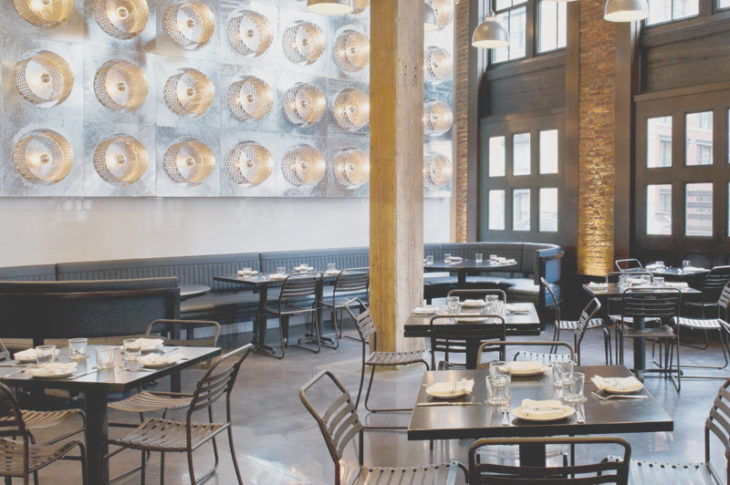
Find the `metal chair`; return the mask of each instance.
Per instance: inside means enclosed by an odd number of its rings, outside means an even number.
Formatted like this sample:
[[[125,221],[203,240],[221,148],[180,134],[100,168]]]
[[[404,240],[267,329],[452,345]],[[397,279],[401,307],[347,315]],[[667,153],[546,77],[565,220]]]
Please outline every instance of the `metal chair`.
[[[455,483],[459,468],[467,475],[463,465],[455,461],[443,464],[416,465],[407,467],[388,467],[364,466],[364,432],[376,430],[361,424],[356,407],[346,389],[331,372],[325,370],[320,372],[300,389],[299,396],[302,403],[318,424],[335,467],[335,485],[346,483],[354,485],[406,484],[440,484],[449,485]],[[342,458],[347,445],[357,436],[358,440],[358,468],[350,473],[349,479],[343,475]],[[326,396],[332,395],[333,399],[322,399],[322,406],[315,406],[309,396],[311,390],[311,395],[321,396],[326,390]]]
[[[637,259],[631,258],[621,259],[615,260],[615,266],[619,272],[629,272],[644,271],[644,267],[642,263]]]
[[[470,289],[453,289],[447,292],[447,297],[452,296],[459,296],[460,298],[463,296],[470,296],[472,297],[478,295],[482,298],[488,295],[497,295],[500,302],[506,303],[507,299],[506,293],[503,290],[494,288],[474,288]]]
[[[542,341],[488,341],[481,344],[479,348],[479,353],[478,368],[489,368],[489,362],[482,362],[481,357],[485,352],[493,352],[497,347],[501,350],[500,354],[506,356],[506,347],[511,346],[515,346],[520,347],[524,346],[529,347],[548,347],[552,350],[553,346],[566,348],[568,353],[548,352],[537,352],[520,350],[513,355],[513,360],[518,361],[538,361],[544,364],[549,365],[556,362],[564,362],[571,361],[575,362],[576,355],[572,346],[568,343],[564,342]]]
[[[377,409],[369,407],[368,403],[376,367],[389,367],[422,363],[429,370],[428,363],[423,358],[424,349],[420,349],[406,352],[398,352],[378,351],[376,328],[370,312],[366,304],[358,299],[353,299],[344,304],[345,310],[355,322],[362,344],[362,353],[361,376],[355,407],[358,407],[363,388],[366,366],[370,367],[371,371],[364,403],[365,409],[371,412],[379,412],[412,411],[412,408],[385,408]],[[357,314],[353,310],[357,307],[364,310]],[[371,346],[368,353],[367,348],[369,341]]]
[[[730,482],[730,442],[728,438],[730,434],[730,379],[727,379],[719,389],[705,422],[704,435],[705,461],[701,463],[693,463],[677,464],[631,460],[630,464],[629,485],[641,485],[649,483],[664,483],[716,485],[724,485]],[[726,461],[725,473],[719,473],[712,465],[710,461],[710,437],[711,433],[723,444]]]
[[[130,433],[123,437],[109,439],[107,443],[120,448],[102,457],[104,462],[125,449],[133,449],[161,453],[160,483],[164,484],[164,453],[169,452],[183,452],[187,453],[189,475],[192,485],[204,481],[215,473],[219,460],[217,450],[214,446],[215,461],[213,467],[199,478],[195,476],[192,452],[209,441],[215,443],[214,438],[223,431],[227,431],[232,459],[237,480],[239,485],[243,484],[237,460],[234,446],[231,422],[231,393],[242,363],[251,352],[253,345],[248,344],[226,354],[214,363],[198,383],[188,406],[185,421],[175,421],[162,418],[148,418]],[[213,418],[212,405],[225,394],[226,418],[225,422],[215,422]],[[193,413],[202,409],[208,409],[209,423],[193,422]],[[141,484],[145,481],[146,467],[143,459],[141,469]]]
[[[436,369],[436,352],[443,352],[444,360],[439,362],[438,369],[440,370],[453,368],[475,368],[480,354],[478,350],[482,342],[493,340],[506,340],[506,328],[505,321],[500,315],[478,315],[478,317],[487,318],[495,323],[468,323],[445,325],[434,325],[440,320],[447,320],[463,318],[475,318],[475,314],[455,314],[453,315],[437,315],[431,318],[429,332],[431,344],[431,368]],[[449,361],[452,354],[465,354],[466,363],[454,363]],[[474,367],[468,364],[473,351]]]
[[[712,268],[703,281],[701,291],[702,293],[700,301],[694,301],[688,300],[683,303],[685,308],[699,312],[703,318],[714,315],[708,315],[708,311],[716,307],[723,289],[730,281],[730,266],[717,266]]]
[[[654,361],[660,369],[649,369],[644,372],[662,372],[666,378],[670,378],[679,393],[681,386],[681,375],[679,345],[680,340],[679,328],[676,324],[681,304],[681,293],[679,289],[673,288],[639,288],[626,289],[622,294],[622,308],[617,329],[617,341],[619,348],[618,363],[623,365],[623,338],[637,339],[641,338],[660,344],[659,362]],[[659,321],[659,326],[637,330],[632,327],[638,319]],[[678,359],[675,370],[673,361],[674,350]],[[676,372],[676,382],[673,376]],[[664,356],[662,363],[662,352]]]
[[[272,347],[264,346],[268,351],[263,354],[280,359],[284,359],[288,345],[289,319],[293,316],[312,314],[312,339],[303,344],[300,338],[297,342],[297,347],[316,353],[321,350],[319,312],[320,301],[317,295],[322,283],[323,274],[319,272],[311,273],[292,275],[283,280],[277,304],[266,308],[266,313],[277,317],[279,321],[279,331],[281,347],[281,354],[277,355]],[[304,344],[310,344],[315,347],[309,347]]]
[[[469,485],[537,484],[568,485],[572,483],[585,485],[610,483],[627,485],[631,447],[627,441],[616,437],[552,437],[548,438],[493,438],[477,440],[469,448]],[[477,462],[481,448],[497,446],[523,446],[521,445],[534,446],[563,445],[580,446],[594,445],[598,446],[615,445],[623,450],[623,456],[616,460],[605,460],[558,466],[527,466],[484,463]]]
[[[30,475],[58,460],[64,458],[75,448],[79,448],[82,477],[82,483],[86,484],[86,477],[85,446],[79,441],[75,440],[58,442],[70,435],[65,435],[50,442],[36,445],[29,429],[30,425],[46,427],[51,425],[49,419],[52,415],[46,413],[45,419],[36,419],[26,411],[21,410],[11,390],[5,385],[0,383],[0,434],[11,437],[0,438],[0,476],[6,477],[6,481],[13,477],[22,477],[24,484],[30,483]],[[37,483],[37,474],[34,481]],[[26,416],[30,421],[25,421]]]
[[[361,268],[343,269],[338,275],[335,281],[331,299],[327,298],[322,302],[322,306],[331,310],[331,317],[335,331],[335,338],[333,348],[337,348],[340,345],[337,339],[342,338],[342,320],[344,305],[355,296],[368,303],[369,297],[369,267]]]

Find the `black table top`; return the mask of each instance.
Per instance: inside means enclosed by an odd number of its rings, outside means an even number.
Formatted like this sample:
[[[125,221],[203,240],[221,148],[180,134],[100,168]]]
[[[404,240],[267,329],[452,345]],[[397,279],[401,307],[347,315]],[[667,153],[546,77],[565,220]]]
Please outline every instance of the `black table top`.
[[[684,277],[691,278],[704,275],[708,273],[709,269],[693,267],[686,269],[675,267],[667,266],[660,268],[649,265],[644,269],[656,276]]]
[[[593,286],[589,284],[584,284],[583,289],[593,296],[599,297],[612,296],[620,296],[627,288],[620,289],[616,283],[610,283],[605,286]],[[688,286],[680,287],[664,286],[666,287],[657,287],[654,289],[658,292],[672,290],[675,288],[679,289],[683,295],[688,294],[686,295],[700,294],[701,291]],[[643,289],[645,287],[634,287]]]
[[[260,272],[254,275],[243,276],[231,275],[226,275],[214,276],[214,280],[222,281],[232,283],[237,283],[260,287],[261,286],[281,285],[286,278],[271,278],[271,275]],[[334,281],[339,274],[339,270],[335,273],[327,274],[326,272],[322,271],[324,281]],[[291,273],[295,276],[300,275],[305,275],[310,273]]]
[[[556,435],[577,435],[669,431],[673,431],[673,419],[644,388],[641,393],[650,396],[645,399],[618,399],[606,401],[599,400],[590,394],[597,389],[589,379],[596,374],[604,377],[624,377],[632,374],[625,366],[584,366],[576,369],[586,373],[585,392],[585,423],[577,423],[575,415],[560,421],[538,423],[522,421],[512,416],[509,426],[501,426],[502,414],[498,408],[484,404],[487,397],[485,379],[488,374],[488,369],[435,371],[425,372],[416,403],[430,402],[425,390],[427,386],[437,382],[448,382],[463,379],[474,379],[473,394],[467,399],[482,404],[467,406],[444,406],[414,407],[407,432],[409,440],[440,439],[475,439],[485,437],[538,437]],[[554,393],[551,374],[547,373],[539,377],[513,378],[511,386],[512,401],[511,409],[518,407],[524,398],[539,399],[553,399]]]
[[[448,263],[443,260],[437,261],[429,265],[424,264],[424,271],[508,271],[518,265],[516,261],[506,262],[501,263],[487,259],[484,260],[480,263],[470,259],[464,259],[460,262]]]
[[[163,347],[162,351],[167,355],[176,357],[176,362],[162,369],[132,372],[119,368],[98,370],[89,374],[73,379],[75,377],[93,369],[96,365],[95,349],[98,345],[89,345],[87,349],[88,358],[78,362],[78,370],[71,376],[67,378],[34,378],[20,371],[26,366],[0,366],[0,380],[9,386],[41,387],[68,389],[83,389],[91,386],[111,392],[121,392],[135,388],[145,383],[159,379],[171,373],[210,359],[221,353],[221,348],[215,347]],[[68,347],[60,348],[60,353],[56,359],[60,362],[70,362]]]
[[[510,313],[508,304],[504,316],[506,326],[508,334],[531,335],[540,335],[540,319],[533,303],[521,303],[518,305],[525,305],[525,309],[529,307],[529,311],[525,313]],[[435,315],[422,315],[410,314],[404,325],[404,333],[406,337],[428,337],[431,319],[435,316],[448,314],[447,308],[439,304],[445,299],[434,299],[435,303],[439,308]],[[489,322],[467,323],[463,323],[455,321],[451,322],[444,320],[438,320],[433,324],[436,326],[462,324],[466,325],[485,324],[489,325]]]
[[[211,287],[206,285],[190,284],[184,284],[180,286],[180,295],[183,300],[190,297],[202,295],[208,293],[211,289]]]

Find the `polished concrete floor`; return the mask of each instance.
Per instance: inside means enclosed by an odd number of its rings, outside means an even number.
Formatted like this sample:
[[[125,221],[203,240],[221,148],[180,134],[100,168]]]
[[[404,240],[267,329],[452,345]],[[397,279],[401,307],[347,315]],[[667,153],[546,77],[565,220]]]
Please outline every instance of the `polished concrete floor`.
[[[233,416],[236,451],[245,483],[265,485],[304,484],[334,484],[334,467],[316,424],[299,401],[299,387],[323,368],[335,373],[353,394],[357,392],[360,368],[360,343],[345,339],[338,350],[324,349],[318,354],[292,348],[282,361],[254,354],[245,362],[234,389]],[[675,420],[675,431],[668,433],[640,433],[623,436],[632,444],[634,457],[667,462],[703,461],[703,424],[721,380],[683,379],[681,393],[677,393],[670,382],[659,378],[646,379],[646,386]],[[382,465],[413,464],[458,459],[466,463],[466,453],[469,443],[455,441],[436,444],[432,457],[427,442],[408,442],[404,432],[372,432],[366,440],[366,462]],[[424,368],[414,367],[379,373],[376,378],[373,405],[411,406]],[[40,483],[57,484],[80,484],[78,463],[65,462],[42,470]],[[185,455],[167,454],[165,484],[190,484]],[[603,364],[603,334],[593,331],[587,337],[582,352],[584,364]],[[683,364],[714,363],[722,361],[718,345],[706,351],[682,347]],[[221,442],[221,462],[217,475],[206,483],[229,484],[235,483],[227,442]],[[408,425],[409,413],[396,413],[369,415],[364,411],[360,413],[368,425]],[[112,476],[137,465],[139,459],[138,453],[125,452],[111,459]],[[197,471],[202,471],[212,463],[212,453],[208,445],[195,453]],[[159,483],[159,454],[154,454],[149,462],[147,483]],[[249,335],[222,338],[222,344],[230,348],[245,343]],[[725,465],[722,451],[715,445],[712,459],[721,470]],[[192,369],[185,377],[185,385],[190,389],[202,371]],[[730,376],[729,370],[713,371],[687,368],[686,373],[709,372],[717,376]],[[139,474],[135,475],[115,483],[128,484],[139,483]],[[344,457],[347,465],[355,463],[354,452]],[[168,382],[160,381],[157,388],[166,389]],[[631,362],[631,351],[627,347],[626,362]],[[552,335],[551,327],[544,335],[548,340]],[[111,418],[122,419],[121,413],[114,413]],[[125,432],[117,429],[113,433]]]

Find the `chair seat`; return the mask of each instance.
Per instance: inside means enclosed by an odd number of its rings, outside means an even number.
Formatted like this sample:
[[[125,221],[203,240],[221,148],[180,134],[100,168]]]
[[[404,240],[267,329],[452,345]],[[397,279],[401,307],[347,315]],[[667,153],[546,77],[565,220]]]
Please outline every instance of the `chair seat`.
[[[143,391],[129,397],[121,400],[108,403],[108,407],[114,409],[121,411],[137,413],[142,413],[177,409],[181,409],[189,406],[192,397],[173,397],[146,391]]]
[[[28,467],[30,472],[36,471],[66,455],[74,448],[78,446],[78,441],[67,441],[62,443],[37,445],[33,444],[29,444],[29,460]],[[5,476],[23,476],[24,447],[23,442],[4,438],[0,438],[0,475]]]
[[[147,419],[132,432],[123,437],[109,439],[108,443],[137,449],[146,449],[162,451],[187,451],[186,426],[185,422],[156,418]],[[192,423],[190,427],[191,431],[191,448],[195,449],[209,439],[228,427],[228,424],[216,423]]]
[[[558,327],[562,330],[576,330],[578,326],[578,321],[572,320],[561,320]],[[599,328],[603,326],[603,320],[600,318],[594,318],[589,320],[587,325],[587,329]]]
[[[712,330],[718,330],[722,327],[718,319],[699,319],[695,318],[679,317],[678,324],[683,327],[695,329]]]
[[[370,354],[367,358],[365,363],[368,365],[404,365],[423,361],[423,355],[426,350],[421,349],[417,350],[404,352],[385,352],[377,351]]]
[[[298,304],[296,303],[286,303],[280,308],[278,304],[276,305],[271,305],[266,307],[266,312],[273,315],[286,314],[290,315],[308,313],[316,310],[311,306],[311,302],[308,306],[307,303]]]
[[[628,485],[667,484],[718,485],[724,483],[714,477],[709,467],[705,464],[700,463],[694,464],[682,464],[658,463],[636,460],[631,460],[629,471]]]
[[[433,465],[435,464],[409,467],[360,467],[358,472],[349,483],[352,485],[371,485],[412,484],[437,484],[450,485],[455,483],[459,468],[457,462],[453,462],[449,464]]]
[[[364,292],[353,292],[352,294],[348,294],[339,298],[335,299],[334,303],[334,307],[338,309],[340,308],[344,308],[345,303],[355,298],[365,299],[366,295]],[[333,308],[333,302],[330,294],[330,297],[323,300],[321,305],[324,307]]]
[[[675,338],[677,337],[672,327],[665,325],[654,328],[647,328],[643,330],[636,330],[630,327],[624,327],[622,331],[624,337],[629,338],[639,338],[660,339]]]
[[[48,411],[21,410],[23,420],[27,428],[40,429],[54,426],[60,424],[73,417],[80,415],[83,412],[79,409],[65,409],[67,410]]]

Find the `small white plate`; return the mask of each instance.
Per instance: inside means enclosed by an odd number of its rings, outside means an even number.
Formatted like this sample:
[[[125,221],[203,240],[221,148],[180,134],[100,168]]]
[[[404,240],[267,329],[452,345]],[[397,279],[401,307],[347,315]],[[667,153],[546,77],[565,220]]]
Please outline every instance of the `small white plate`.
[[[642,390],[644,386],[639,382],[637,385],[628,387],[606,386],[598,390],[611,394],[633,394]]]
[[[272,273],[270,276],[270,279],[273,280],[282,280],[286,279],[288,275],[280,274],[276,273]]]
[[[571,416],[575,413],[575,409],[570,406],[563,405],[560,412],[556,411],[555,413],[530,413],[521,406],[518,407],[512,410],[512,414],[519,419],[527,421],[544,422],[563,420]]]
[[[428,395],[438,399],[453,399],[465,396],[470,394],[469,390],[461,386],[455,385],[452,387],[448,385],[452,383],[438,383],[427,387],[425,391]]]
[[[471,308],[478,308],[483,307],[487,305],[487,303],[485,300],[477,299],[466,299],[461,303],[462,307]]]
[[[524,364],[520,363],[524,361],[517,361],[518,362],[511,362],[506,366],[509,370],[512,376],[521,377],[537,376],[544,374],[544,372],[551,368],[539,362],[524,362]],[[517,364],[517,366],[513,367],[514,364]],[[528,366],[527,364],[533,364]]]

